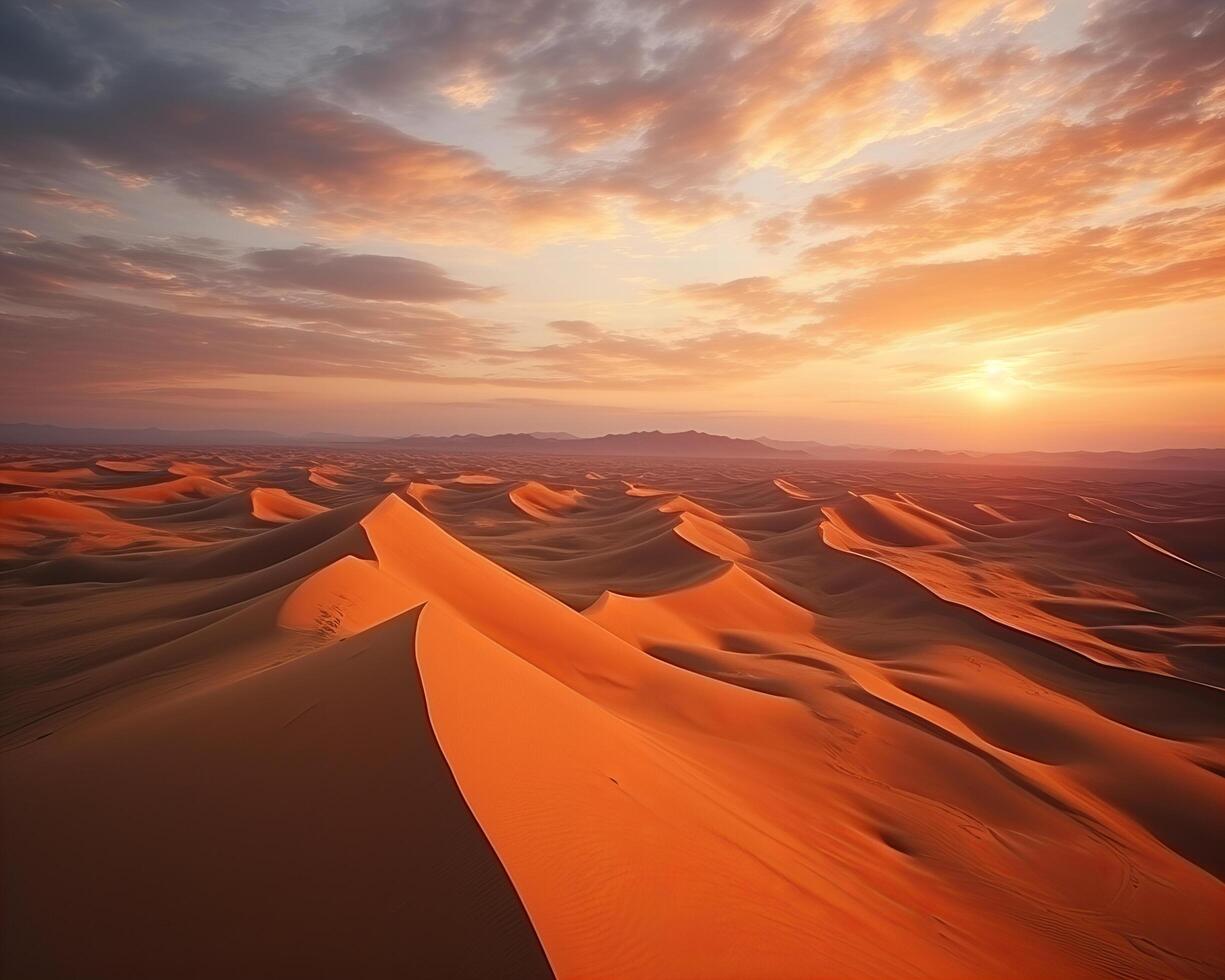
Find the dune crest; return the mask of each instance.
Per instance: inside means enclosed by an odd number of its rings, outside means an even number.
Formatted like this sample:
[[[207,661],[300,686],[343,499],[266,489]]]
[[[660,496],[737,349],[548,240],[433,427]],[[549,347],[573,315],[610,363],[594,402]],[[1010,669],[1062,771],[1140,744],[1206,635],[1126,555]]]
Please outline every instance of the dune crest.
[[[677,495],[660,505],[658,509],[662,513],[690,514],[710,522],[723,523],[723,519],[716,513],[696,502],[682,495]]]
[[[626,482],[625,495],[632,497],[653,497],[670,495],[671,491],[654,488],[647,486]]]
[[[810,493],[782,478],[777,478],[772,481],[776,487],[789,497],[800,500],[810,500],[817,499],[814,495]]]
[[[749,546],[743,539],[720,523],[687,511],[682,513],[675,529],[675,533],[684,540],[696,547],[724,560],[732,561],[749,556]]]

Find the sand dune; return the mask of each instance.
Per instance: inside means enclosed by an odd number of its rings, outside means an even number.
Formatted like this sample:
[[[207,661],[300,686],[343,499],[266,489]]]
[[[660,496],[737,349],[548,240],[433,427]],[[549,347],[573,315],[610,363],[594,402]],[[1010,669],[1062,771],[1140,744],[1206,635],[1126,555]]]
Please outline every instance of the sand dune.
[[[101,459],[96,461],[94,465],[101,469],[121,473],[134,473],[155,472],[157,468],[154,464],[137,459]]]
[[[18,559],[28,554],[70,551],[75,552],[110,551],[141,546],[182,547],[192,544],[190,539],[125,521],[97,508],[54,497],[30,496],[0,497],[0,556]]]
[[[557,490],[535,481],[528,481],[510,491],[507,496],[513,504],[526,514],[539,520],[556,520],[583,503],[584,496],[578,489]]]
[[[257,519],[268,523],[281,524],[311,516],[327,510],[325,506],[298,498],[279,488],[255,487],[250,492],[252,515]]]
[[[0,609],[3,613],[0,853],[4,853],[0,973],[16,977],[388,976],[693,978],[932,977],[1215,977],[1225,972],[1220,923],[1225,920],[1225,717],[1224,488],[1219,482],[1091,473],[900,472],[896,466],[613,459],[596,474],[579,458],[535,461],[363,448],[319,458],[303,450],[0,457]]]
[[[109,488],[93,488],[76,492],[98,499],[131,503],[168,504],[198,498],[223,496],[233,492],[233,487],[210,477],[190,475],[175,479]]]
[[[83,480],[89,480],[95,476],[93,470],[86,468],[46,469],[36,468],[31,464],[9,468],[0,468],[0,485],[18,489],[57,487],[71,485]]]

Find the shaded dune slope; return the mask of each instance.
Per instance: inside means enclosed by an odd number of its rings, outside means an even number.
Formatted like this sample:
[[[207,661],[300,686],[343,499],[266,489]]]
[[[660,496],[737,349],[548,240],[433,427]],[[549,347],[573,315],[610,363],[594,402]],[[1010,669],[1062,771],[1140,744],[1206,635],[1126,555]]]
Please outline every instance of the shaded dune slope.
[[[322,646],[307,644],[258,671],[232,665],[174,691],[155,684],[13,754],[5,782],[27,802],[6,820],[5,837],[23,844],[6,862],[6,908],[5,975],[63,977],[99,975],[217,977],[234,971],[261,976],[394,975],[548,977],[552,972],[516,893],[459,791],[429,727],[413,649],[417,611],[411,611],[357,637]],[[89,888],[68,888],[36,858],[49,852],[71,867],[90,868]]]

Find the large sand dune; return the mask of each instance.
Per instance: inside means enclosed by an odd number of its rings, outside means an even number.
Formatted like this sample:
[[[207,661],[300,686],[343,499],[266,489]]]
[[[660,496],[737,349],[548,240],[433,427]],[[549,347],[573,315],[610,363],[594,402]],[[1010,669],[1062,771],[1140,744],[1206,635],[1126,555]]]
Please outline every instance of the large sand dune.
[[[786,978],[1219,977],[1225,974],[1225,484],[1195,475],[752,461],[601,460],[427,455],[398,450],[56,451],[0,454],[0,595],[3,629],[0,975],[17,978],[414,977]]]

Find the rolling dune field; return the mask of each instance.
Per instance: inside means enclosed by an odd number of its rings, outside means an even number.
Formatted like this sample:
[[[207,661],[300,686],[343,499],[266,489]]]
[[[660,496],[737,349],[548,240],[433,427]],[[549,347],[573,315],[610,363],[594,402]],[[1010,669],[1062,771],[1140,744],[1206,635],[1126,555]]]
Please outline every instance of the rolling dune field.
[[[0,757],[3,902],[0,974],[13,978],[420,977],[745,978],[1222,977],[1225,966],[1225,475],[774,461],[431,455],[369,449],[74,450],[0,454]]]

